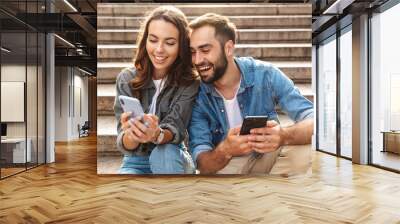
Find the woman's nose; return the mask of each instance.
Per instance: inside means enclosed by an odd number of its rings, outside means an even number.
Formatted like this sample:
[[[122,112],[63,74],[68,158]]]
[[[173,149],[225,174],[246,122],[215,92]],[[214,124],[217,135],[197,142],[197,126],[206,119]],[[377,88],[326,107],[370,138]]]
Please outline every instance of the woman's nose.
[[[164,51],[164,47],[162,43],[159,43],[158,45],[157,43],[156,52],[163,52]]]

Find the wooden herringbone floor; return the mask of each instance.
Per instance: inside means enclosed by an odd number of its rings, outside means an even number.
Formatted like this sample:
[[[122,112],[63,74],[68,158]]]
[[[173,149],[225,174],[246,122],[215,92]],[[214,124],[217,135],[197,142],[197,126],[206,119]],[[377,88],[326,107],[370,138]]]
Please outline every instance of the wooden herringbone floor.
[[[173,223],[381,223],[400,223],[400,175],[384,171],[373,167],[353,165],[348,161],[320,153],[316,153],[312,176],[307,178],[257,177],[164,177],[100,176],[96,175],[96,138],[92,137],[76,142],[57,145],[55,164],[43,166],[4,180],[0,181],[0,223]]]

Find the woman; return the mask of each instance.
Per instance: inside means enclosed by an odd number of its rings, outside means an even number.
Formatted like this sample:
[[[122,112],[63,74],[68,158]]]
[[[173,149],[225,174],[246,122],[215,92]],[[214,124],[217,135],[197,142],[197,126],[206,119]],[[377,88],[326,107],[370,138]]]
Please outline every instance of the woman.
[[[184,14],[175,7],[163,7],[155,8],[147,18],[137,39],[138,47],[134,63],[135,68],[123,70],[117,77],[117,95],[115,100],[114,109],[118,124],[117,146],[124,154],[120,173],[129,174],[165,174],[194,173],[193,162],[183,143],[186,133],[186,128],[190,119],[192,106],[196,96],[200,82],[192,67],[189,40],[188,22]],[[138,118],[130,118],[130,112],[124,114],[118,99],[120,95],[130,96],[139,99],[145,113],[142,119]]]

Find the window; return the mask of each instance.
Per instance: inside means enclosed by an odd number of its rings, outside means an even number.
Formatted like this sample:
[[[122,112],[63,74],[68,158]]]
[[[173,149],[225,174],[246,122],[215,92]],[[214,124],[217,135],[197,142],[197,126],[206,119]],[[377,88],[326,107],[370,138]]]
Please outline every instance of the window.
[[[342,33],[339,39],[340,43],[340,103],[340,154],[345,157],[352,158],[352,34],[351,25],[342,31]]]
[[[0,11],[0,39],[1,55],[0,59],[1,103],[0,109],[2,113],[1,124],[6,129],[2,131],[2,138],[0,146],[0,178],[4,178],[11,175],[18,173],[45,163],[45,60],[46,56],[45,47],[45,35],[34,28],[25,24],[11,15]],[[24,16],[24,13],[34,13],[41,12],[44,1],[1,1],[0,6],[19,13],[18,16]],[[13,110],[9,108],[18,108]],[[10,94],[14,96],[10,98]]]
[[[400,3],[393,7],[379,14],[374,14],[371,20],[371,61],[371,97],[370,101],[371,105],[371,129],[372,151],[371,158],[373,164],[397,170],[400,170],[400,102],[399,98],[400,94],[400,65],[398,59],[398,52],[400,52],[400,45],[398,41],[400,38],[400,34],[396,28],[400,19]]]
[[[318,149],[324,151],[332,153],[336,153],[336,40],[336,36],[333,36],[321,44],[320,44],[317,51],[318,57],[318,102]]]

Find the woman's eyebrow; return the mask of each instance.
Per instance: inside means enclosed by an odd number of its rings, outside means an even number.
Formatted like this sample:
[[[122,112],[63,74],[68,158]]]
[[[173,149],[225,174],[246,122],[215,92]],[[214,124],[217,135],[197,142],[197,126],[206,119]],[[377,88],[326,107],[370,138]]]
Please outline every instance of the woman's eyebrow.
[[[172,37],[169,37],[165,38],[165,40],[176,40],[176,38]],[[159,37],[153,34],[150,34],[148,35],[154,38],[159,38]]]
[[[166,38],[166,40],[175,40],[177,39],[173,37],[170,37]]]

